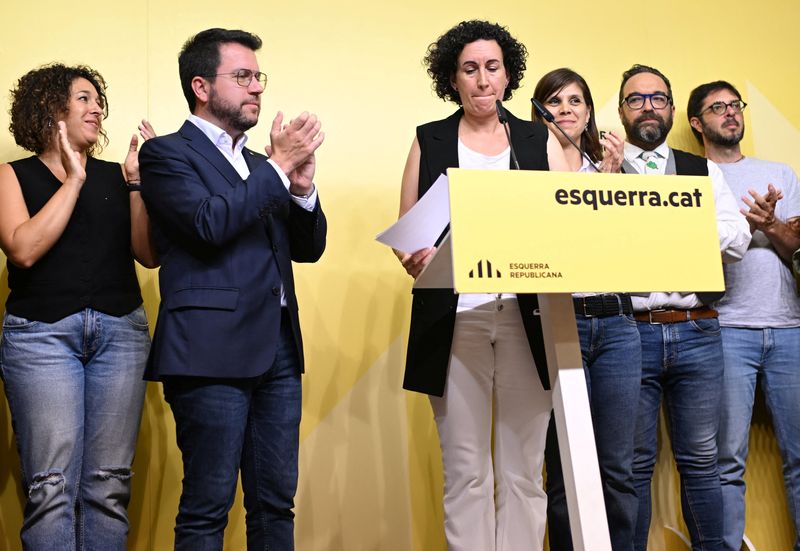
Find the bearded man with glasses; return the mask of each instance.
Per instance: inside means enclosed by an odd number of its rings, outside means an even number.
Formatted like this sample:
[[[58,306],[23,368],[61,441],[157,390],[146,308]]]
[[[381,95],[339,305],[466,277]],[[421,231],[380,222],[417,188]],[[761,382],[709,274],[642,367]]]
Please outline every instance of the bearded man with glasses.
[[[691,538],[693,551],[717,551],[722,549],[723,511],[717,457],[716,439],[719,425],[720,381],[722,374],[722,344],[717,314],[709,305],[720,294],[688,292],[632,293],[633,308],[642,343],[642,381],[636,425],[633,473],[639,506],[634,546],[637,551],[646,551],[651,512],[651,482],[657,455],[658,418],[662,400],[666,403],[666,414],[673,451],[681,481],[681,500],[684,519]],[[628,173],[711,176],[721,256],[724,262],[740,261],[751,239],[747,223],[742,216],[720,170],[713,162],[667,146],[666,139],[673,123],[674,105],[670,81],[658,70],[644,65],[635,65],[623,74],[619,95],[619,114],[626,133],[623,169]],[[686,270],[692,266],[672,266],[665,269]]]
[[[161,302],[146,378],[161,381],[175,419],[177,442],[183,456],[184,478],[175,530],[175,549],[182,551],[222,550],[224,532],[241,470],[249,549],[293,550],[293,501],[297,486],[303,352],[291,262],[316,262],[326,246],[326,221],[314,186],[315,152],[324,139],[317,116],[304,113],[284,125],[280,111],[273,121],[266,156],[247,149],[245,132],[257,124],[267,75],[260,73],[255,52],[262,46],[261,38],[244,31],[217,29],[201,31],[185,43],[179,57],[180,80],[191,114],[177,133],[149,140],[139,157],[144,199],[152,221],[161,264],[159,279]]]
[[[717,441],[724,508],[724,550],[740,551],[745,527],[745,488],[744,475],[757,378],[761,378],[761,384],[772,419],[783,462],[783,471],[790,512],[796,529],[800,528],[800,368],[800,304],[790,267],[792,255],[800,246],[800,188],[796,174],[788,165],[743,156],[740,145],[745,128],[742,110],[747,106],[738,90],[728,82],[718,81],[697,86],[690,96],[686,112],[694,135],[704,147],[707,157],[718,164],[738,201],[742,212],[750,224],[752,240],[742,262],[725,266],[726,294],[715,306],[719,313],[724,353],[724,375],[721,380],[722,400],[720,429]],[[795,539],[794,550],[800,550],[800,540]]]

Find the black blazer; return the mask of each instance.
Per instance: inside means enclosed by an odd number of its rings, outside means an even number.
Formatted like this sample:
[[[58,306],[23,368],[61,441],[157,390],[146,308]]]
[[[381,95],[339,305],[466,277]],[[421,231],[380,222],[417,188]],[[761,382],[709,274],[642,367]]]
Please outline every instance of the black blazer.
[[[152,379],[173,375],[230,378],[254,377],[263,373],[272,365],[280,339],[281,309],[280,290],[283,285],[301,369],[304,360],[291,262],[314,262],[321,256],[326,244],[326,221],[319,202],[311,213],[296,205],[266,157],[246,149],[242,151],[251,173],[244,181],[215,145],[192,123],[187,121],[177,133],[146,140],[139,155],[144,199],[154,227],[154,235],[161,262],[159,277],[161,304],[145,377]]]
[[[411,321],[403,388],[436,396],[443,396],[447,375],[458,300],[458,296],[453,289],[414,289],[413,294]],[[417,128],[417,137],[421,150],[419,174],[419,197],[423,195],[447,168],[458,167],[458,126],[464,110],[459,110],[448,118],[423,125]],[[544,125],[521,120],[508,113],[512,143],[522,170],[549,170],[546,145],[548,132]],[[522,319],[542,385],[546,389],[550,389],[540,318],[533,312],[539,308],[536,294],[518,294],[518,300]]]

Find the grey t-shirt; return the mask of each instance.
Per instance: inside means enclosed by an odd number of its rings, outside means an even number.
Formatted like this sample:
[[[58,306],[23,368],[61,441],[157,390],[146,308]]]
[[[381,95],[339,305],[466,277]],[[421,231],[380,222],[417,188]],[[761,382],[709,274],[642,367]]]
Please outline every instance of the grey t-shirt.
[[[740,262],[724,265],[726,295],[714,306],[719,312],[719,321],[722,326],[763,328],[768,327],[800,327],[800,302],[792,273],[782,261],[764,233],[757,230],[744,257]],[[763,195],[767,193],[767,187],[770,183],[783,192],[783,197],[776,205],[776,217],[783,221],[800,216],[800,185],[794,171],[786,164],[764,161],[747,157],[738,162],[718,164],[741,208],[748,210],[741,197],[751,198],[747,190],[752,189]]]

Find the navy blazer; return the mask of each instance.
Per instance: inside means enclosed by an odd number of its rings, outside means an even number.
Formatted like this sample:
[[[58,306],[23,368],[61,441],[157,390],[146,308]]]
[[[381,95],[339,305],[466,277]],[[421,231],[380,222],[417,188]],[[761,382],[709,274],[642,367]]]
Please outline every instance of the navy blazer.
[[[158,318],[145,377],[154,380],[171,375],[241,378],[262,375],[272,364],[279,344],[281,316],[280,290],[283,285],[301,369],[303,365],[302,342],[291,262],[315,262],[325,249],[327,224],[319,202],[311,213],[296,205],[266,156],[244,149],[243,154],[252,173],[245,180],[201,130],[188,120],[177,133],[146,140],[139,155],[144,199],[151,221],[161,264],[159,283],[161,295]]]

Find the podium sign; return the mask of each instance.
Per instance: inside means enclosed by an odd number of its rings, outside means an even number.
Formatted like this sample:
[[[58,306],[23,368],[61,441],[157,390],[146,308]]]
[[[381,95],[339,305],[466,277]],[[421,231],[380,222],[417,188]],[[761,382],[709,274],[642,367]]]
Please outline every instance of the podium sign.
[[[458,293],[560,293],[581,292],[722,291],[724,287],[712,188],[709,177],[601,174],[525,171],[499,171],[448,169],[449,180],[453,284]]]
[[[723,291],[724,287],[712,187],[709,177],[565,173],[448,169],[450,231],[415,282],[414,288],[451,289],[461,293],[538,293],[540,315],[548,365],[574,551],[611,551],[610,541],[590,409],[571,292]]]

